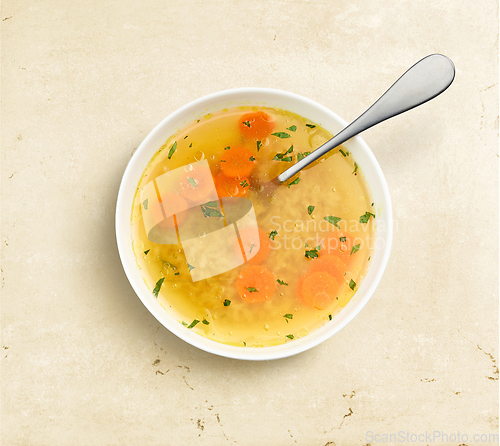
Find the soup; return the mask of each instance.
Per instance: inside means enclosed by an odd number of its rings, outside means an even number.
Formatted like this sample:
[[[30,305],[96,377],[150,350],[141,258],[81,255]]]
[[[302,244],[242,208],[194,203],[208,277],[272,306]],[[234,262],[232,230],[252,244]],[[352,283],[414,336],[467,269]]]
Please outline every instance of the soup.
[[[375,209],[362,173],[349,151],[342,147],[333,150],[276,188],[265,187],[269,181],[326,142],[332,135],[314,123],[293,113],[277,109],[258,107],[235,107],[206,115],[194,121],[168,139],[151,160],[139,182],[132,211],[133,251],[146,284],[161,304],[188,329],[219,342],[244,347],[260,347],[292,342],[305,336],[333,319],[355,294],[368,268],[375,228]]]

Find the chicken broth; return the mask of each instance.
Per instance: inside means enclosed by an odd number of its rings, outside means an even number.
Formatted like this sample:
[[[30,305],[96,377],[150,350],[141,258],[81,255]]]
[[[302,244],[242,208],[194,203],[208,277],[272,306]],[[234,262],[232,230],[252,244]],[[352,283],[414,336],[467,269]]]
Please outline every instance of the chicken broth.
[[[348,151],[342,147],[333,150],[272,191],[262,186],[333,136],[314,123],[288,111],[259,107],[237,107],[212,113],[194,121],[168,139],[151,160],[139,182],[132,211],[133,249],[146,284],[161,304],[188,329],[219,342],[245,347],[261,347],[291,342],[305,336],[334,318],[355,294],[367,270],[374,238],[375,213],[370,194],[359,167]]]

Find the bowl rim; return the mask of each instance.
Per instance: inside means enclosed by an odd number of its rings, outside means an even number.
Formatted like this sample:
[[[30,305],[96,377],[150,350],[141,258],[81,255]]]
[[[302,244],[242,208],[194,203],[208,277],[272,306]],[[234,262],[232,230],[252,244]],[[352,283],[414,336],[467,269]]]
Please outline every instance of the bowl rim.
[[[232,106],[245,105],[265,105],[250,98],[274,98],[279,102],[291,101],[300,105],[308,107],[328,119],[330,125],[334,122],[344,128],[348,123],[326,107],[310,99],[292,92],[270,88],[248,87],[224,90],[206,95],[187,103],[170,114],[154,127],[141,143],[130,159],[123,174],[118,193],[115,216],[115,232],[119,255],[125,274],[136,294],[149,311],[162,325],[179,338],[200,349],[213,354],[234,359],[249,360],[268,360],[284,358],[300,353],[316,346],[328,339],[341,330],[358,315],[373,295],[381,280],[389,259],[392,246],[393,231],[392,206],[388,186],[379,164],[370,148],[360,136],[356,136],[342,145],[357,145],[357,151],[363,154],[366,163],[370,162],[370,170],[378,181],[377,188],[383,197],[381,214],[377,216],[384,215],[384,245],[381,250],[373,253],[378,255],[376,268],[367,284],[367,277],[374,268],[373,260],[360,287],[346,306],[331,321],[304,337],[275,346],[263,347],[248,347],[223,344],[205,337],[187,329],[176,319],[155,299],[150,291],[145,295],[145,284],[134,257],[131,263],[130,253],[132,249],[130,226],[133,201],[139,180],[147,164],[160,147],[154,149],[155,145],[162,144],[168,139],[161,136],[170,125],[169,136],[174,134],[183,126],[179,124],[184,118],[186,124],[197,116],[202,116],[206,108],[215,111],[231,105],[230,99],[246,97],[251,99],[238,101]],[[370,191],[374,185],[367,180]],[[376,240],[380,232],[377,223]],[[360,166],[361,171],[366,174],[366,170]],[[324,125],[316,120],[315,124]],[[284,108],[274,104],[276,108]],[[134,192],[129,195],[131,188]],[[186,119],[190,115],[192,119]]]

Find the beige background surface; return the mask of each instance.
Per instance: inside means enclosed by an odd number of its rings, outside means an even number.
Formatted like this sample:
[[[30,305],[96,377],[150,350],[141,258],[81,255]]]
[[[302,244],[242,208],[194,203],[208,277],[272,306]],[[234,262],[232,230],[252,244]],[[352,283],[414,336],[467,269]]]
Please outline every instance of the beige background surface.
[[[486,435],[498,432],[498,9],[497,1],[369,1],[133,1],[3,0],[1,13],[2,77],[2,170],[1,445],[294,445],[377,445],[375,434],[434,436],[417,444],[498,444],[473,440],[473,434]],[[120,178],[135,148],[159,121],[182,105],[201,96],[227,88],[257,86],[286,89],[317,101],[351,121],[413,63],[434,51],[448,55],[456,64],[456,80],[447,92],[431,102],[363,134],[382,165],[392,194],[396,228],[392,256],[380,287],[360,315],[340,333],[323,344],[294,358],[262,363],[237,362],[199,351],[174,337],[151,316],[133,292],[123,272],[117,252],[114,233],[114,210]]]

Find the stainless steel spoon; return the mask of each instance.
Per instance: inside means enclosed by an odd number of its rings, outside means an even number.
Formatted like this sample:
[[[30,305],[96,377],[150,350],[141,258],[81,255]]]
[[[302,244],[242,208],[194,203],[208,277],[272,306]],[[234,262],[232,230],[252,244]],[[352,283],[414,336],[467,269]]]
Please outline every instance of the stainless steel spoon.
[[[283,172],[267,184],[276,186],[286,181],[302,169],[322,156],[329,151],[335,148],[354,136],[381,122],[418,106],[434,98],[447,89],[454,79],[455,71],[453,62],[444,55],[432,54],[419,61],[404,73],[373,105],[354,121],[335,136],[324,144]]]

